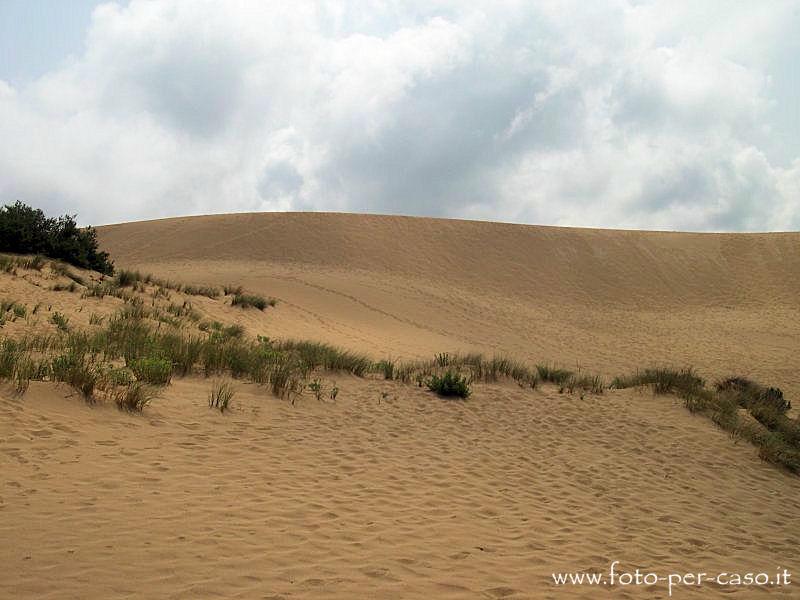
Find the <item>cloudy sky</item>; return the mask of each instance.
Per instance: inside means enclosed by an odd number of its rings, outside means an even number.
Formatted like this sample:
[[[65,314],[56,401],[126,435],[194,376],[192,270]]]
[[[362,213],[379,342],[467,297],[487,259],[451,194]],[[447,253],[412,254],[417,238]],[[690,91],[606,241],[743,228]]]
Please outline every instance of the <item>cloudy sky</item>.
[[[0,0],[0,203],[21,200],[54,213],[78,213],[80,222],[96,224],[180,215],[250,211],[316,210],[442,216],[570,226],[727,231],[798,230],[800,219],[800,0],[758,2],[706,1],[412,1],[373,0],[314,2],[166,0],[105,3],[88,0]]]

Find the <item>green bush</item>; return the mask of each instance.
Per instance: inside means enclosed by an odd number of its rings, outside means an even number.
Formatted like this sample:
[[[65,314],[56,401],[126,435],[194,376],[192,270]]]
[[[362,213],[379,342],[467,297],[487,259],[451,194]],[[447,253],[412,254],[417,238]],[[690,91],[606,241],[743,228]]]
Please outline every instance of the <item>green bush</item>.
[[[471,392],[470,388],[471,382],[467,376],[463,376],[453,370],[448,370],[442,375],[432,375],[426,382],[428,389],[443,397],[454,397],[467,398]]]
[[[106,274],[113,274],[113,263],[106,252],[99,251],[96,232],[92,227],[78,228],[74,216],[66,215],[56,218],[48,218],[40,209],[35,209],[18,201],[14,204],[0,208],[0,251],[28,254],[39,254],[61,260],[81,268],[90,269]]]
[[[167,385],[171,381],[172,371],[172,364],[169,360],[158,357],[143,357],[131,361],[128,365],[138,380],[157,385]]]

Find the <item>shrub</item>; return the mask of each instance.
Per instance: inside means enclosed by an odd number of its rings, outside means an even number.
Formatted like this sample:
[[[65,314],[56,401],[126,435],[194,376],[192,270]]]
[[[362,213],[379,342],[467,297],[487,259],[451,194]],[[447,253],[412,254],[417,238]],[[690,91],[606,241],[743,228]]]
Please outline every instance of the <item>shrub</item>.
[[[163,358],[150,356],[136,359],[129,362],[128,366],[133,372],[137,380],[156,385],[166,385],[171,381],[172,371],[172,363],[168,360]]]
[[[0,208],[0,251],[28,254],[39,254],[62,260],[78,267],[95,270],[107,274],[113,273],[113,263],[106,252],[99,251],[96,232],[92,227],[78,228],[74,216],[66,215],[56,218],[47,218],[42,210],[34,209],[18,201],[14,204]],[[28,268],[36,268],[34,263]]]
[[[470,388],[471,382],[466,376],[462,376],[457,372],[448,369],[443,375],[433,375],[426,381],[426,385],[430,391],[432,391],[443,397],[454,397],[467,398],[471,392]]]

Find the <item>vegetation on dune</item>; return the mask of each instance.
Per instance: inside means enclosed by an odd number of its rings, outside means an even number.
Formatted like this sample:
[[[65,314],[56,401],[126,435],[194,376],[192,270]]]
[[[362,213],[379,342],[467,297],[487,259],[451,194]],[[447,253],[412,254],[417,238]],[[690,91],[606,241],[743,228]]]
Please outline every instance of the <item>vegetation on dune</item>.
[[[213,386],[209,396],[209,408],[218,408],[222,412],[228,409],[235,392],[234,388],[231,382],[222,381],[217,383]]]
[[[458,397],[466,399],[471,394],[471,381],[467,376],[461,375],[457,372],[452,370],[447,370],[441,376],[433,375],[425,382],[428,389],[443,397]]]
[[[92,227],[80,228],[76,225],[75,216],[67,215],[55,218],[48,218],[41,210],[32,208],[18,201],[0,208],[0,251],[13,253],[42,255],[61,260],[81,268],[94,270],[106,274],[112,274],[114,270],[113,264],[107,253],[99,250],[96,232]],[[35,263],[29,268],[36,268]]]
[[[237,293],[233,295],[232,303],[231,301],[232,306],[238,306],[244,309],[245,308],[254,307],[260,310],[265,310],[267,306],[274,307],[277,302],[274,298],[267,299],[258,295],[250,295],[241,293]]]
[[[722,429],[729,432],[733,437],[746,439],[759,448],[759,455],[763,460],[782,466],[795,473],[800,474],[800,423],[786,414],[791,407],[780,389],[763,386],[744,377],[730,377],[716,382],[712,389],[707,388],[705,380],[690,368],[676,369],[663,367],[644,369],[633,374],[614,378],[611,387],[620,388],[643,386],[651,388],[654,394],[673,394],[683,399],[687,409],[694,413],[707,416]]]

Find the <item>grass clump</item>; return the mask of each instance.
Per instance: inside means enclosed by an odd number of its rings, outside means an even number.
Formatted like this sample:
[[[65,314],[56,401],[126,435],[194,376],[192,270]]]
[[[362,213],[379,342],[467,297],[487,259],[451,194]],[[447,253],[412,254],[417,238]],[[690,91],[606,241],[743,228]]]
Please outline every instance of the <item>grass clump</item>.
[[[459,374],[457,371],[447,369],[442,375],[433,375],[425,382],[428,389],[443,397],[459,397],[464,399],[468,398],[471,393],[471,379],[464,375]]]
[[[324,343],[305,341],[286,340],[277,342],[265,342],[269,347],[276,351],[294,354],[307,371],[319,368],[331,371],[344,371],[360,377],[364,375],[371,370],[373,365],[371,359],[365,355],[341,349]]]
[[[228,382],[217,382],[212,388],[209,395],[209,408],[217,408],[224,413],[228,408],[232,399],[235,394],[235,391],[232,383]]]
[[[121,287],[130,287],[144,278],[139,271],[120,269],[112,281],[114,286]]]
[[[157,397],[155,390],[143,382],[136,381],[128,384],[116,390],[113,395],[116,405],[122,410],[135,413],[141,413],[150,402]]]
[[[99,380],[99,373],[80,351],[73,349],[67,353],[55,357],[51,362],[51,374],[53,381],[65,382],[80,392],[87,401],[92,401],[95,389]]]
[[[704,388],[705,382],[692,368],[688,367],[683,369],[661,368],[647,368],[637,372],[632,375],[616,377],[612,382],[612,387],[619,389],[640,386],[650,386],[655,394],[667,394],[674,393],[682,397],[695,395]]]
[[[59,330],[66,332],[69,330],[69,319],[60,312],[54,312],[50,318],[51,323],[57,326]]]
[[[565,384],[573,376],[573,372],[565,369],[561,369],[554,366],[542,364],[537,364],[536,369],[539,377],[544,381],[555,384],[560,386]]]
[[[210,298],[215,298],[220,296],[222,294],[218,288],[210,286],[195,286],[187,285],[183,287],[183,293],[190,295],[204,296]]]
[[[128,366],[135,375],[137,380],[149,383],[155,385],[167,385],[171,380],[173,367],[171,361],[160,357],[151,356],[134,359],[129,362]]]
[[[267,299],[259,295],[238,293],[234,294],[231,302],[232,306],[238,306],[244,309],[246,308],[253,307],[263,311],[269,306],[274,307],[277,302],[274,298]]]

